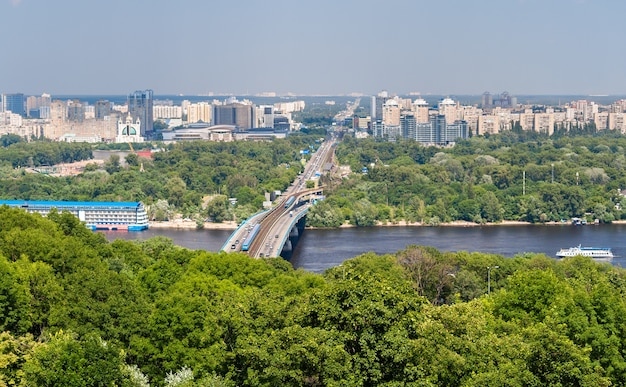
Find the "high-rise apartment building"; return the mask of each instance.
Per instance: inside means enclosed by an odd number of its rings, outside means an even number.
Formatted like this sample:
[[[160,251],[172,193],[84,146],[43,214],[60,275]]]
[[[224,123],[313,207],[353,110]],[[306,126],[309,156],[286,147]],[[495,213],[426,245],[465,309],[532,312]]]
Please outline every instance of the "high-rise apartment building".
[[[383,118],[383,107],[389,98],[389,95],[387,91],[381,91],[378,95],[372,98],[372,108],[371,113],[372,121],[379,120]]]
[[[500,132],[500,117],[497,115],[482,115],[478,117],[478,124],[477,133],[478,135],[491,134],[496,134]]]
[[[490,109],[493,105],[493,97],[489,92],[485,92],[482,96],[481,107],[484,109]]]
[[[54,122],[60,123],[66,121],[68,112],[67,105],[64,101],[56,100],[51,102],[50,107],[50,119]]]
[[[181,106],[165,105],[155,105],[153,109],[153,118],[156,120],[179,119],[183,118],[183,109]]]
[[[26,113],[29,118],[50,119],[50,108],[51,98],[49,94],[44,93],[40,97],[36,96],[30,96],[26,98]]]
[[[417,123],[425,123],[429,122],[429,105],[424,99],[420,98],[414,101],[412,106],[412,110],[414,114]]]
[[[382,111],[382,121],[384,125],[391,126],[400,126],[400,109],[399,105],[397,101],[393,99],[388,99],[383,106]]]
[[[85,119],[85,114],[84,105],[81,101],[77,100],[71,100],[67,105],[67,116],[69,121],[78,122],[83,122]]]
[[[134,121],[139,120],[141,125],[140,132],[141,137],[148,137],[152,134],[154,121],[153,116],[153,110],[154,98],[152,90],[145,90],[143,91],[136,91],[128,96],[128,113],[130,113]]]
[[[209,103],[205,102],[198,102],[200,103],[189,104],[187,107],[187,122],[191,123],[195,123],[202,122],[210,125],[213,121],[213,105]]]
[[[438,106],[438,110],[439,114],[445,116],[446,122],[451,123],[456,121],[460,119],[459,114],[459,110],[456,102],[455,102],[450,98],[444,98],[439,102]]]
[[[94,103],[95,114],[95,119],[98,120],[103,120],[110,116],[112,111],[112,105],[110,101],[104,100],[99,100]]]
[[[24,94],[20,93],[15,93],[11,94],[2,94],[2,111],[6,112],[10,111],[15,114],[19,114],[20,116],[25,117],[26,116],[25,103],[25,99]]]

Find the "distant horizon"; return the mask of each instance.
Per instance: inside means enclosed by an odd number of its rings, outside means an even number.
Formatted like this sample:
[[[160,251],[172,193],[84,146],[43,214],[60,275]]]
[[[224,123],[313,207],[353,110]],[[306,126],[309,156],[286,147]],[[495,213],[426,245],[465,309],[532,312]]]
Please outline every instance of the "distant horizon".
[[[343,93],[331,94],[309,94],[305,93],[299,94],[285,94],[267,95],[264,93],[245,94],[233,93],[218,93],[210,94],[200,93],[196,94],[192,93],[158,93],[154,92],[154,97],[161,96],[170,96],[183,97],[187,96],[212,98],[217,97],[244,97],[267,98],[317,97],[321,98],[326,97],[344,97],[357,98],[377,96],[380,92],[369,94]],[[614,94],[601,94],[569,93],[565,94],[557,93],[526,93],[518,94],[508,93],[514,97],[616,97],[626,97],[626,92]],[[26,96],[38,96],[45,94],[62,97],[71,96],[83,96],[87,97],[104,96],[127,96],[136,90],[133,90],[123,93],[54,93],[45,91],[40,93],[6,92],[0,90],[0,94],[11,94],[20,93]],[[402,93],[389,93],[390,96],[411,97],[417,98],[425,96],[437,97],[458,96],[481,97],[486,91],[479,93],[430,93],[418,94],[414,92]],[[505,90],[498,92],[488,92],[493,96],[497,96],[507,91]],[[137,90],[150,90],[148,89],[138,89]]]
[[[0,25],[9,33],[3,43],[4,60],[0,76],[0,92],[51,90],[58,95],[92,95],[91,90],[100,90],[99,95],[113,95],[151,87],[161,95],[220,95],[255,96],[274,91],[277,95],[316,96],[374,95],[382,89],[393,95],[408,95],[417,91],[421,95],[470,96],[482,94],[486,90],[496,93],[506,91],[516,96],[626,95],[626,53],[616,43],[623,34],[623,16],[626,12],[626,1],[598,2],[586,0],[502,0],[464,1],[397,0],[391,3],[378,0],[325,0],[289,2],[282,0],[246,1],[241,2],[190,0],[175,4],[168,0],[95,2],[89,1],[0,0]]]

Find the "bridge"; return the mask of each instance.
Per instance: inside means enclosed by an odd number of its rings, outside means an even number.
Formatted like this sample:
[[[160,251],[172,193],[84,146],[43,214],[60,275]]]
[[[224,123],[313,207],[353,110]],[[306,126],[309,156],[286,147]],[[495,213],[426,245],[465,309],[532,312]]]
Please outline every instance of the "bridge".
[[[267,257],[290,256],[294,244],[304,230],[306,213],[312,204],[321,197],[323,191],[322,187],[312,189],[306,188],[306,181],[320,177],[322,173],[327,173],[330,168],[334,148],[331,141],[325,141],[314,154],[305,167],[304,172],[299,176],[276,202],[272,208],[255,214],[242,222],[226,241],[222,248],[223,251],[232,252],[244,252],[253,257],[258,258]]]

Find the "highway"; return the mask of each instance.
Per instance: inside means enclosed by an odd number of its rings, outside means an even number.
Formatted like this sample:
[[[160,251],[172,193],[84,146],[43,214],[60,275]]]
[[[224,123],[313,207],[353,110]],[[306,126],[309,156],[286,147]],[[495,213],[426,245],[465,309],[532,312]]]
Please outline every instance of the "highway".
[[[279,256],[292,228],[295,222],[302,217],[310,205],[310,199],[321,192],[321,187],[310,189],[306,189],[306,181],[311,180],[317,180],[324,172],[324,166],[332,162],[333,150],[333,141],[329,140],[323,142],[305,166],[304,170],[269,210],[258,213],[245,220],[238,229],[234,231],[221,249],[228,252],[242,251],[247,253],[252,257],[274,257]],[[251,242],[248,240],[257,224],[261,224],[259,228]]]

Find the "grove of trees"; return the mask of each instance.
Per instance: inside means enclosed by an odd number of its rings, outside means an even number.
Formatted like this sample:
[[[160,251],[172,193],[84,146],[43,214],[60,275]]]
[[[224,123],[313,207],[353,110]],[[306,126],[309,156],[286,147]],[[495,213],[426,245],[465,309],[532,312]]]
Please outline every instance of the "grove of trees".
[[[579,257],[558,261],[542,255],[526,254],[511,258],[480,253],[444,252],[415,245],[391,255],[363,254],[319,275],[294,269],[283,259],[256,260],[239,253],[216,253],[183,249],[164,237],[141,241],[116,240],[110,244],[101,234],[90,232],[72,214],[52,212],[47,218],[0,206],[0,386],[410,386],[605,386],[626,384],[626,272],[620,268]],[[491,293],[487,294],[487,266],[500,266],[491,272]]]
[[[460,220],[481,223],[509,220],[535,223],[568,221],[573,217],[586,218],[590,221],[609,222],[626,218],[626,201],[619,191],[626,188],[626,138],[619,134],[610,133],[570,136],[557,135],[550,137],[534,133],[507,132],[502,134],[464,140],[449,148],[427,147],[413,141],[386,142],[373,139],[356,139],[346,136],[336,149],[338,163],[348,165],[354,173],[343,179],[332,178],[325,181],[326,205],[311,208],[309,218],[312,226],[331,227],[347,222],[360,226],[368,226],[380,223],[407,221],[433,225]],[[329,211],[334,215],[341,211],[344,218],[337,220]],[[367,168],[367,174],[361,174],[362,168]]]
[[[25,169],[13,169],[18,166],[46,165],[92,158],[92,145],[43,142],[17,142],[0,149],[0,197],[4,199],[29,200],[114,201],[142,201],[148,208],[152,219],[164,220],[173,214],[181,214],[185,217],[203,219],[208,218],[219,221],[245,218],[261,209],[266,193],[285,190],[302,170],[300,150],[315,144],[320,135],[295,134],[272,142],[234,142],[230,143],[186,142],[168,146],[153,154],[152,160],[130,153],[123,164],[118,155],[112,155],[101,168],[95,164],[88,165],[84,173],[76,176],[56,177],[43,174],[27,173]],[[218,206],[223,197],[236,199],[236,206]],[[213,200],[213,205],[207,209],[208,200]]]
[[[551,137],[531,132],[510,131],[502,134],[470,138],[447,148],[425,146],[413,141],[390,142],[346,137],[335,147],[337,164],[350,166],[353,173],[344,178],[322,176],[326,201],[312,208],[307,218],[308,226],[336,227],[348,222],[357,226],[404,222],[437,225],[443,222],[460,221],[483,223],[507,220],[535,223],[567,221],[574,217],[606,223],[626,218],[626,201],[620,191],[626,187],[626,138],[612,132],[566,136],[559,132]],[[92,158],[89,144],[71,144],[36,141],[27,143],[11,136],[3,136],[0,151],[0,197],[6,199],[100,201],[143,201],[152,220],[165,220],[177,214],[203,222],[207,218],[217,222],[243,219],[261,209],[267,193],[285,190],[302,169],[300,150],[315,145],[321,134],[311,134],[300,133],[270,142],[237,142],[229,143],[185,142],[164,147],[149,160],[130,153],[124,163],[115,155],[101,167],[92,164],[79,176],[61,177],[27,173],[18,166],[38,166]],[[236,206],[224,200],[236,198]]]

